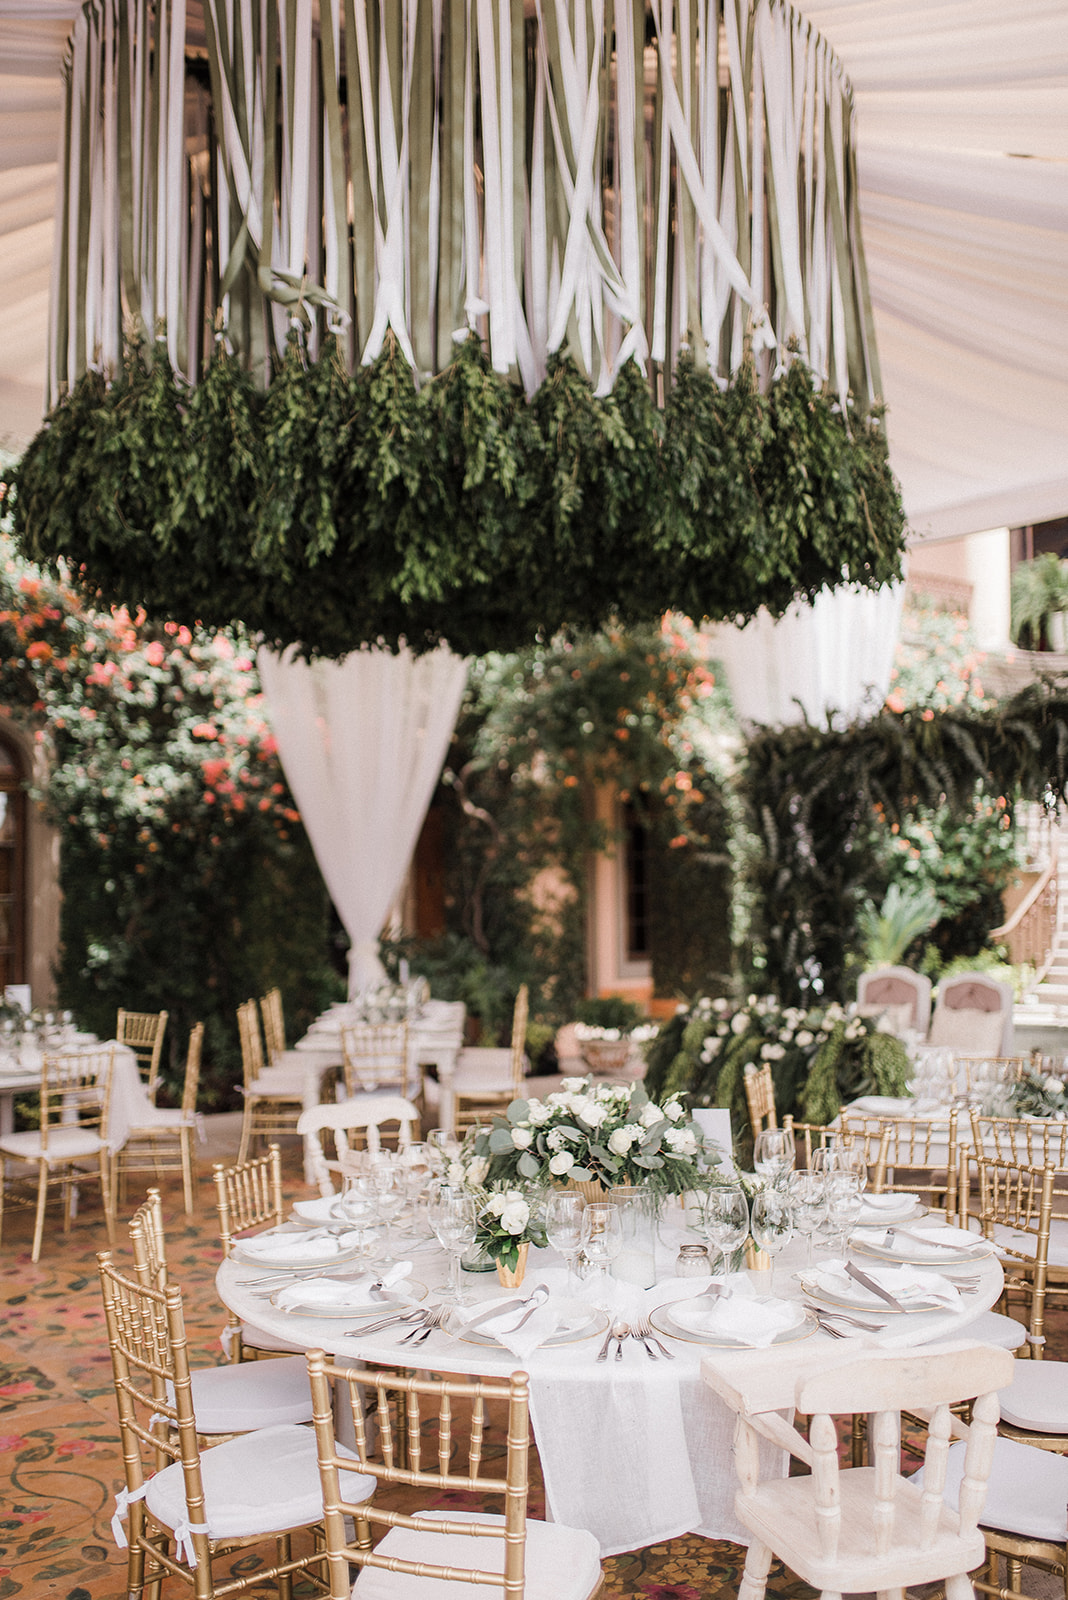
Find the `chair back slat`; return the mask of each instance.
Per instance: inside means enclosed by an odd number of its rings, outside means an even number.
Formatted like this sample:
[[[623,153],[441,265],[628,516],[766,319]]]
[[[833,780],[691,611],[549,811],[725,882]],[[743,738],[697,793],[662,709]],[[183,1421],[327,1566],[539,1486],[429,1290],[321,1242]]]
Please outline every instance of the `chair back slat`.
[[[282,1192],[280,1148],[273,1143],[265,1156],[227,1168],[222,1162],[213,1165],[213,1175],[216,1191],[220,1238],[224,1254],[229,1257],[233,1244],[233,1236],[250,1228],[267,1224],[279,1227],[284,1219],[284,1204]]]
[[[73,1126],[85,1131],[93,1131],[106,1140],[108,1129],[114,1056],[114,1047],[109,1047],[84,1053],[46,1053],[42,1062],[40,1096],[40,1130],[42,1151],[47,1151],[50,1132]]]
[[[145,1201],[131,1217],[128,1229],[138,1282],[161,1291],[166,1287],[168,1274],[161,1194],[159,1188],[149,1188]]]
[[[760,1068],[750,1065],[745,1068],[744,1085],[754,1140],[764,1129],[776,1129],[778,1125],[775,1104],[771,1064],[766,1062]]]
[[[197,1022],[191,1030],[188,1043],[181,1109],[184,1117],[191,1118],[195,1113],[199,1086],[204,1034],[204,1022]]]
[[[275,986],[259,1002],[268,1062],[272,1061],[286,1050],[284,1013],[281,991]]]
[[[397,1088],[403,1095],[408,1086],[409,1068],[408,1026],[406,1022],[392,1023],[368,1023],[344,1025],[341,1030],[341,1043],[346,1096],[350,1098],[362,1092],[377,1092],[381,1089]]]
[[[263,1074],[266,1064],[256,1001],[251,999],[237,1007],[237,1014],[242,1062],[244,1088],[250,1089],[255,1080]]]
[[[1055,1174],[1054,1167],[1025,1166],[976,1153],[971,1157],[978,1174],[978,1216],[983,1235],[997,1245],[1005,1272],[1003,1297],[1006,1307],[1021,1298],[1027,1310],[1027,1337],[1033,1359],[1042,1359],[1044,1348],[1044,1315],[1048,1291],[1048,1257]]]
[[[116,1040],[132,1050],[137,1058],[139,1071],[146,1084],[150,1097],[154,1098],[157,1089],[163,1045],[169,1014],[166,1009],[157,1013],[143,1013],[130,1011],[120,1008],[117,1015]]]

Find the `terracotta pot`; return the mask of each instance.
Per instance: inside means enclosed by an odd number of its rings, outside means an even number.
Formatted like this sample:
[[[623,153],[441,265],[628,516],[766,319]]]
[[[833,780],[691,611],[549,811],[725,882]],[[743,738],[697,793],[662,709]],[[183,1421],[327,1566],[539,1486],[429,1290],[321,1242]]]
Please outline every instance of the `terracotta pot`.
[[[514,1270],[507,1267],[502,1261],[498,1260],[496,1264],[497,1273],[499,1280],[504,1287],[511,1288],[517,1287],[522,1284],[524,1278],[529,1248],[529,1241],[522,1241],[518,1247],[518,1257],[516,1266]]]

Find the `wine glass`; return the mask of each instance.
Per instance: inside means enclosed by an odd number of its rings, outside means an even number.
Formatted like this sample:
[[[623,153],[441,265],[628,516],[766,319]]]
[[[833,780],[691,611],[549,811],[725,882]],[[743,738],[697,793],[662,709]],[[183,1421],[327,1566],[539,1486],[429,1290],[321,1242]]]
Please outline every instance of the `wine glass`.
[[[580,1195],[564,1192],[558,1192],[549,1196],[545,1204],[545,1220],[546,1234],[549,1244],[564,1256],[567,1266],[567,1290],[573,1294],[575,1286],[574,1266],[577,1255],[583,1244],[583,1223],[584,1203]]]
[[[774,1259],[793,1238],[793,1211],[791,1197],[787,1190],[770,1182],[755,1195],[751,1208],[750,1229],[754,1243],[772,1259],[772,1269],[769,1275],[769,1289],[774,1285]]]
[[[723,1276],[730,1274],[730,1256],[746,1239],[749,1229],[749,1206],[742,1186],[736,1185],[711,1185],[706,1192],[702,1204],[702,1227],[709,1244],[723,1259]]]
[[[793,1169],[795,1161],[795,1143],[793,1131],[786,1129],[765,1129],[757,1136],[754,1152],[754,1168],[758,1175],[773,1183],[781,1181]]]
[[[351,1226],[356,1235],[357,1247],[361,1254],[368,1254],[375,1226],[378,1221],[377,1195],[372,1175],[366,1168],[347,1167],[343,1172],[343,1188],[341,1197],[331,1206],[331,1213]]]
[[[460,1268],[461,1258],[474,1242],[477,1230],[477,1213],[474,1197],[457,1189],[442,1185],[428,1207],[431,1226],[440,1245],[450,1256],[450,1281],[446,1293],[458,1306],[466,1303]]]
[[[460,1143],[454,1134],[445,1129],[435,1128],[428,1131],[426,1135],[426,1145],[428,1157],[436,1171],[443,1174],[450,1163],[458,1157],[460,1150]]]
[[[793,1172],[789,1180],[790,1193],[793,1203],[795,1227],[807,1237],[807,1264],[811,1266],[814,1254],[814,1237],[825,1221],[827,1200],[825,1175],[821,1171],[807,1169]]]
[[[586,1259],[597,1275],[597,1286],[595,1292],[603,1303],[607,1301],[607,1277],[612,1262],[618,1257],[623,1246],[623,1234],[619,1209],[615,1204],[597,1202],[585,1206],[582,1219],[581,1236],[582,1249]]]

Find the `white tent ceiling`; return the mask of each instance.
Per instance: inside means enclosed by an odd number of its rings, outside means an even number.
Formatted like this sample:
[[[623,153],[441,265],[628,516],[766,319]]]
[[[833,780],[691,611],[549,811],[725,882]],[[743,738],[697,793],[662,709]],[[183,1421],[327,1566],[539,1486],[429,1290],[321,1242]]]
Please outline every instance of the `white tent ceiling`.
[[[835,49],[855,87],[859,127],[861,206],[894,464],[916,537],[941,537],[1068,514],[1068,7],[1063,0],[794,0]],[[61,115],[60,65],[69,24],[79,7],[70,0],[0,0],[0,442],[17,445],[36,432],[42,409],[57,145]]]

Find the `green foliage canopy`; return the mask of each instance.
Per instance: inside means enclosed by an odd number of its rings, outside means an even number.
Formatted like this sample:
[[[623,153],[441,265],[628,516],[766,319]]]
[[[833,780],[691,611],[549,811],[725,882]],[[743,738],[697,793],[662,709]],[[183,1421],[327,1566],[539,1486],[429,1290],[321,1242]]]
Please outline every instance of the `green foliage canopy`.
[[[751,617],[761,605],[780,615],[796,598],[847,582],[873,588],[899,576],[905,522],[878,417],[842,413],[798,359],[763,392],[747,365],[724,388],[684,359],[661,412],[637,366],[626,367],[610,395],[598,397],[570,359],[556,358],[532,400],[492,369],[476,337],[461,345],[451,366],[419,387],[393,341],[373,364],[349,376],[331,339],[310,364],[296,335],[265,394],[223,347],[192,391],[169,368],[162,345],[131,348],[113,383],[90,371],[53,411],[18,467],[14,527],[26,556],[42,564],[66,560],[96,602],[198,619],[212,629],[240,623],[278,647],[295,644],[310,655],[339,656],[366,641],[428,649],[444,639],[461,655],[522,648],[563,628],[596,630],[612,617],[628,625],[652,622],[672,608],[697,618]]]

